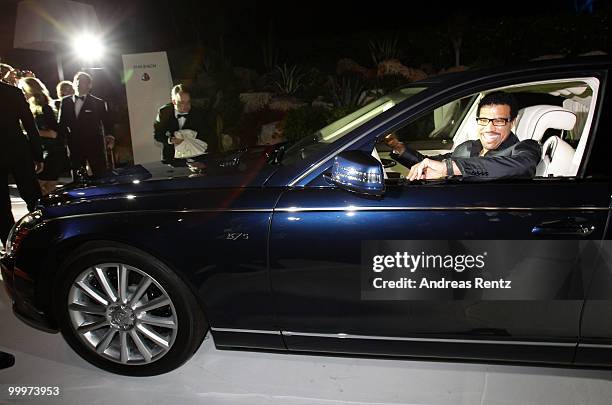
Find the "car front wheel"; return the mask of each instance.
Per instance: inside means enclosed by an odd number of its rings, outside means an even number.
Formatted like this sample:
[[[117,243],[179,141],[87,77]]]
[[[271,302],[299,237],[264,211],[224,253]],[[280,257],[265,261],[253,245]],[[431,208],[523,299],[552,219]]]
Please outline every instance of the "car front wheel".
[[[93,244],[84,245],[67,261],[59,275],[54,302],[57,317],[63,336],[72,348],[84,359],[105,370],[123,375],[142,376],[162,374],[178,367],[190,358],[200,345],[207,330],[204,314],[194,295],[182,279],[159,260],[139,250],[117,245]]]

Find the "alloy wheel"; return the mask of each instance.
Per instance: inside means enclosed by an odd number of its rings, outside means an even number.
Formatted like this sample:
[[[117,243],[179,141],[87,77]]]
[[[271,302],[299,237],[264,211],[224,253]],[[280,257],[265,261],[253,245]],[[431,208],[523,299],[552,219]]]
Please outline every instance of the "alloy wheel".
[[[138,268],[122,263],[103,263],[87,268],[77,276],[70,288],[68,296],[68,310],[72,326],[77,336],[90,350],[107,359],[125,365],[134,365],[145,364],[157,361],[169,351],[174,343],[178,330],[177,312],[168,293],[154,278]]]

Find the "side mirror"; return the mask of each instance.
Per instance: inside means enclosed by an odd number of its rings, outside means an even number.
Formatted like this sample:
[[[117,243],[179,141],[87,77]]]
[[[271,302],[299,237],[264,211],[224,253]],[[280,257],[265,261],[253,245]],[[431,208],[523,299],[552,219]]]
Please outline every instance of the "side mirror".
[[[330,183],[349,191],[372,196],[380,196],[384,194],[385,189],[383,168],[381,163],[374,157],[362,151],[344,151],[334,158],[331,174],[324,174],[324,178]]]

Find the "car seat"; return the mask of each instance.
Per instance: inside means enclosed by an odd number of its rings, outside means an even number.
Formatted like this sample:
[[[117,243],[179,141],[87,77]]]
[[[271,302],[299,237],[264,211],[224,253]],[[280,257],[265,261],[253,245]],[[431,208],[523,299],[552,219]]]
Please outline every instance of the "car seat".
[[[537,105],[521,109],[517,117],[517,121],[515,133],[520,140],[532,139],[540,143],[545,132],[549,129],[556,129],[566,131],[572,130],[576,122],[576,115],[572,111],[558,106],[546,105]],[[570,173],[571,163],[575,150],[559,136],[552,136],[544,142],[542,149],[542,158],[536,169],[536,176],[570,176],[574,173]]]

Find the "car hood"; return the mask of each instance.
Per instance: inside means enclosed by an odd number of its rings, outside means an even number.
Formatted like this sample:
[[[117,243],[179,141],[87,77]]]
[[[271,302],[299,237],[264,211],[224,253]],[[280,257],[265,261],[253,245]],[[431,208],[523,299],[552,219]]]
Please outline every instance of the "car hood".
[[[185,164],[179,165],[171,165],[160,162],[152,162],[114,170],[109,175],[99,178],[86,178],[66,185],[42,201],[44,205],[52,203],[59,199],[84,199],[108,196],[112,194],[158,192],[168,190],[212,188],[230,188],[261,187],[272,174],[278,169],[278,165],[270,164],[271,153],[275,150],[269,147],[258,147],[221,155],[211,156],[199,161],[200,168]]]

